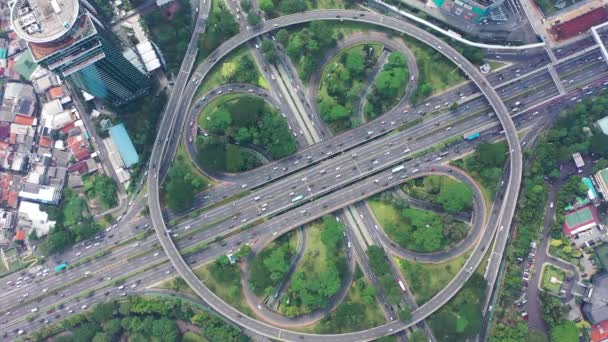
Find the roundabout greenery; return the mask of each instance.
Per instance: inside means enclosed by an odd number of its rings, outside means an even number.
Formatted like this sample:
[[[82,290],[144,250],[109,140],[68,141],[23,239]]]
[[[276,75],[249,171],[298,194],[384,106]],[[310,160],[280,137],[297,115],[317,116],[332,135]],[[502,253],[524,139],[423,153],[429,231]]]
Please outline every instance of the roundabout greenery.
[[[346,130],[352,127],[358,126],[357,118],[353,116],[355,114],[360,101],[360,96],[364,86],[367,74],[375,65],[382,50],[383,46],[379,44],[363,44],[346,49],[336,56],[328,63],[321,79],[318,101],[321,118],[327,123],[333,131],[338,132]]]
[[[220,97],[209,104],[203,111],[199,121],[201,127],[205,133],[197,139],[198,156],[197,161],[203,168],[207,168],[213,171],[228,172],[238,172],[252,169],[262,164],[264,158],[271,159],[279,159],[296,152],[296,146],[294,138],[289,132],[287,123],[274,108],[265,103],[263,99],[246,95],[232,94]]]
[[[421,252],[433,252],[443,250],[455,245],[465,237],[470,229],[469,225],[456,220],[449,214],[443,214],[432,211],[409,207],[406,201],[385,193],[375,197],[369,202],[374,214],[389,238],[405,249]]]

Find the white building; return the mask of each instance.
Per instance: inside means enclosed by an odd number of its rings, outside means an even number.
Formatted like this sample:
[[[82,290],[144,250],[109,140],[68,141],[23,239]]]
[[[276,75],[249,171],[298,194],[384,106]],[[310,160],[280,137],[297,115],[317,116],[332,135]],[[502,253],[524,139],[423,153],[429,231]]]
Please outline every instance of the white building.
[[[18,224],[20,228],[30,228],[30,230],[28,231],[35,230],[38,236],[47,235],[50,229],[54,227],[56,222],[48,220],[48,214],[40,209],[40,204],[31,202],[25,200],[21,201],[18,212],[18,216],[19,220]]]

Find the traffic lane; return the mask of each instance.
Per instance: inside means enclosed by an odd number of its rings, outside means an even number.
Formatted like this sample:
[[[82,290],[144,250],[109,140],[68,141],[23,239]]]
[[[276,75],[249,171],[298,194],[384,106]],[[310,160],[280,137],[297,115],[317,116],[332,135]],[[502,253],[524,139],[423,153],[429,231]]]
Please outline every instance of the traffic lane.
[[[389,175],[389,177],[390,177],[390,176]],[[209,258],[209,260],[210,260],[210,259]]]
[[[5,297],[19,291],[27,291],[37,280],[42,279],[47,280],[53,277],[53,268],[65,261],[81,260],[94,255],[104,248],[112,247],[116,242],[108,238],[102,238],[98,239],[92,238],[90,244],[80,243],[72,247],[69,251],[50,258],[44,263],[41,271],[33,274],[26,270],[8,275],[2,279],[2,284],[0,296],[0,302]],[[139,218],[131,222],[122,221],[118,224],[122,226],[132,226],[132,229],[137,229],[134,227],[143,227],[147,221]],[[29,281],[24,283],[19,289],[16,285],[20,278],[27,276]],[[47,276],[42,276],[42,270],[47,269]],[[13,285],[8,285],[8,282],[12,282]]]
[[[568,92],[573,90],[579,87],[583,84],[589,83],[589,81],[594,80],[600,77],[604,72],[608,71],[608,66],[605,62],[597,61],[598,65],[594,66],[586,67],[580,71],[574,72],[568,75],[567,78],[563,78],[562,82],[565,88]],[[580,75],[584,75],[592,75],[592,78],[588,80],[581,79]],[[574,77],[571,76],[574,75]]]
[[[142,286],[153,284],[160,281],[164,277],[167,270],[172,271],[172,266],[165,266],[157,270],[153,270],[145,272],[130,280],[125,283],[125,287],[122,291],[116,287],[112,287],[100,292],[96,292],[93,296],[83,298],[79,300],[66,300],[63,309],[57,309],[49,314],[46,309],[44,311],[40,310],[36,319],[28,323],[24,318],[7,328],[7,336],[4,340],[13,340],[12,336],[16,336],[16,330],[21,329],[28,333],[39,330],[48,325],[62,320],[71,315],[80,313],[83,311],[91,309],[93,305],[105,301],[122,297],[122,293],[129,294],[137,294]],[[135,284],[135,289],[130,287]],[[55,316],[59,314],[59,319]],[[44,322],[47,319],[49,323]],[[85,304],[86,308],[82,309]]]
[[[539,75],[531,75],[529,83],[535,84],[535,82],[546,81],[550,81],[550,75],[546,72]],[[519,90],[523,89],[522,87],[515,85],[508,85],[500,89],[505,89],[502,95],[506,97],[511,95]],[[291,158],[288,157],[281,162],[281,161],[273,163],[272,171],[281,172],[287,166],[280,167],[281,164],[289,163]],[[268,176],[263,176],[265,175],[261,174],[252,181],[254,182],[263,182],[267,181]],[[431,102],[426,102],[428,103],[421,105],[424,107],[429,107]],[[274,174],[268,175],[273,179],[279,175]],[[377,120],[382,127],[382,121],[387,122],[383,120]],[[481,102],[485,102],[484,100],[480,99],[475,101]],[[245,180],[251,183],[251,177]],[[210,195],[204,194],[203,198]],[[394,113],[399,115],[402,113],[396,112]],[[297,168],[297,166],[291,165],[292,167]],[[200,201],[200,196],[196,198]],[[259,170],[261,171],[257,173],[260,173],[264,170]],[[387,118],[388,120],[392,118]],[[233,186],[236,188],[236,185]],[[461,112],[465,112],[461,110]]]
[[[369,215],[361,215],[367,226],[371,229],[381,243],[393,254],[403,258],[425,263],[433,263],[448,260],[457,256],[468,250],[479,238],[485,226],[486,216],[487,210],[481,189],[471,178],[466,176],[463,172],[455,168],[451,168],[448,176],[468,185],[474,191],[472,217],[469,231],[465,237],[453,246],[447,249],[429,253],[417,252],[403,248],[390,239],[378,222]],[[457,147],[446,150],[453,152]]]
[[[52,286],[52,284],[44,284],[49,286],[45,292],[42,286],[38,287],[37,292],[23,298],[32,301],[28,303],[20,304],[14,302],[2,307],[2,316],[13,317],[21,315],[28,315],[35,310],[46,306],[50,306],[59,301],[63,301],[67,297],[85,292],[102,284],[122,277],[125,273],[124,266],[128,263],[129,267],[136,269],[148,267],[151,263],[164,261],[164,252],[158,251],[151,255],[145,254],[135,259],[119,261],[114,262],[113,265],[107,265],[100,269],[94,271],[82,272],[68,272],[64,273],[59,282]],[[75,282],[64,289],[66,283]],[[10,311],[9,315],[5,314]]]
[[[549,75],[548,75],[544,77],[549,77]],[[261,169],[260,171],[262,171]],[[242,174],[241,176],[243,176]],[[427,103],[428,103],[428,102],[427,101]],[[379,121],[379,120],[378,119],[378,121]]]

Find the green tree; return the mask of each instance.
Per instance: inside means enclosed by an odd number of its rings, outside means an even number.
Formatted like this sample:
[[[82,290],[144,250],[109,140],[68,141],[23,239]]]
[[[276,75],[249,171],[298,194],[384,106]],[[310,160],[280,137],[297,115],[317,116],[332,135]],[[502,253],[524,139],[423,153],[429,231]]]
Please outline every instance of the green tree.
[[[178,155],[169,169],[166,182],[163,186],[164,199],[168,207],[173,210],[183,210],[189,207],[192,200],[197,192],[203,189],[206,185],[202,179],[190,173],[188,168],[185,163],[184,156]]]
[[[288,257],[286,248],[275,248],[270,254],[264,261],[264,264],[269,271],[271,272],[270,277],[272,280],[276,280],[281,279],[288,269],[289,268]]]
[[[401,308],[398,313],[400,321],[406,322],[408,321],[412,318],[412,314],[410,309],[406,307],[405,308]]]
[[[288,46],[287,45],[289,41],[289,33],[286,29],[282,29],[277,32],[276,37],[277,41],[284,46]],[[272,1],[270,0],[260,0],[260,6],[263,1]]]
[[[279,10],[285,14],[289,14],[299,12],[305,11],[307,9],[307,5],[305,1],[303,0],[282,0],[279,4]]]
[[[358,50],[352,50],[346,53],[345,60],[345,65],[348,70],[354,75],[360,75],[365,69],[365,59]]]
[[[252,8],[247,14],[247,22],[253,27],[255,27],[261,23],[261,18]]]
[[[604,157],[608,157],[608,135],[606,135],[600,132],[597,132],[591,137],[590,142],[590,151],[599,155],[600,156]]]
[[[420,85],[418,92],[419,92],[419,96],[423,98],[430,96],[433,91],[433,89],[431,85],[427,83],[424,83]]]
[[[264,55],[264,56],[269,63],[276,64],[278,57],[276,50],[272,41],[268,40],[264,40],[261,45],[261,49]]]
[[[251,0],[240,0],[240,4],[243,11],[248,12],[249,12],[252,7]]]
[[[274,11],[274,2],[271,0],[260,0],[259,3],[259,5],[260,9],[264,11],[267,15],[271,15]],[[279,35],[281,31],[288,32],[285,30],[280,30],[279,33]]]
[[[230,126],[232,122],[232,118],[230,112],[223,110],[217,110],[210,115],[207,124],[207,129],[212,133],[223,134],[226,129]]]

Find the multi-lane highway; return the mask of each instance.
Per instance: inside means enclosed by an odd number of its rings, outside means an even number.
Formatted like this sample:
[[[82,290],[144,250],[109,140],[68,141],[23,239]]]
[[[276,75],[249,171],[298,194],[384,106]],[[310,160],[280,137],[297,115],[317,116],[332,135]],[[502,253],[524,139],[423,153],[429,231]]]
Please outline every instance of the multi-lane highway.
[[[428,302],[413,312],[413,319],[409,322],[393,322],[386,325],[355,333],[328,336],[296,333],[277,328],[243,315],[219,298],[200,281],[183,258],[167,231],[162,214],[159,197],[159,184],[155,164],[163,162],[163,151],[167,141],[177,140],[171,136],[179,136],[180,129],[162,129],[165,125],[161,124],[161,129],[153,150],[151,158],[152,165],[148,177],[149,195],[148,200],[152,221],[163,249],[178,272],[198,295],[206,300],[211,307],[226,317],[251,330],[266,336],[279,339],[336,340],[365,340],[390,334],[403,329],[425,318],[444,304],[460,289],[480,262],[497,226],[510,226],[521,181],[521,149],[516,129],[509,112],[494,89],[475,67],[450,46],[432,35],[410,24],[385,16],[354,11],[327,11],[302,13],[295,16],[287,16],[267,21],[254,31],[246,31],[230,39],[211,54],[209,60],[203,62],[203,74],[198,69],[194,77],[203,78],[216,59],[220,58],[237,46],[258,35],[280,27],[316,20],[342,20],[343,16],[349,20],[356,20],[388,27],[412,36],[430,46],[456,63],[461,69],[477,86],[487,99],[502,124],[511,153],[510,162],[510,175],[506,185],[505,199],[500,209],[495,225],[490,225],[483,236],[481,242],[473,251],[465,266],[447,286]],[[505,241],[509,229],[500,229],[501,234],[496,239],[500,242]],[[174,112],[174,117],[183,117],[179,112]],[[172,119],[165,115],[163,121]]]
[[[227,248],[233,249],[234,248],[238,248],[238,245],[249,239],[257,234],[256,231],[246,231],[252,235],[242,236],[242,234],[237,235],[232,238],[226,240],[222,243],[209,246],[209,249],[197,253],[190,258],[190,260],[196,259],[197,263],[203,263],[225,252]],[[217,231],[214,229],[210,229],[210,231],[201,232],[194,235],[192,240],[186,239],[182,241],[180,239],[180,248],[184,248],[192,245],[196,243],[196,241],[210,240],[222,230]],[[554,114],[555,112],[552,108],[545,110],[539,108],[540,113],[537,117],[531,114],[518,116],[516,119],[520,124],[526,124],[530,122],[529,120],[549,114]],[[42,309],[45,305],[49,305],[57,302],[58,297],[47,296],[43,302],[36,305]],[[95,276],[106,276],[110,275],[111,268],[103,268],[97,265],[92,265],[89,267],[96,269],[105,270],[107,271],[101,271]],[[51,290],[51,287],[42,282],[37,287],[30,288],[28,291],[32,293],[39,293],[43,288],[47,287]],[[90,265],[86,265],[81,267],[78,267],[73,270],[68,271],[68,274],[75,272],[83,274]],[[17,325],[29,329],[37,323],[37,321],[29,323],[26,323],[22,318],[21,323],[17,322]],[[464,152],[471,148],[457,145],[451,148],[452,153],[459,151]],[[146,249],[144,244],[148,243],[147,247],[154,243],[154,239],[150,239],[149,241],[143,240],[140,246],[137,247],[138,250],[142,250]],[[188,224],[184,223],[178,229],[174,229],[181,234],[187,234]],[[415,159],[411,161],[411,165],[408,165],[408,168],[413,168],[418,161],[425,165],[424,158],[420,158],[417,160]],[[78,292],[69,287],[64,290],[59,292],[63,294],[78,293]],[[419,148],[423,148],[433,142],[427,141],[416,147]],[[32,306],[31,305],[24,308],[25,312],[21,317],[24,317]],[[119,291],[114,287],[110,286],[110,292],[113,293]],[[96,283],[102,284],[104,282],[98,282],[97,278],[91,280],[93,284]],[[376,186],[373,184],[369,184],[367,189],[372,189]],[[156,274],[157,279],[162,278],[164,273],[162,274]],[[91,287],[93,285],[87,284],[83,284],[83,288]],[[133,247],[130,245],[127,247],[129,251],[133,251]],[[103,297],[94,297],[98,300],[103,300]],[[163,273],[160,271],[154,271],[150,270],[149,272]],[[462,128],[455,127],[454,130],[459,129],[462,133]],[[9,316],[11,317],[15,317],[15,312]],[[129,269],[138,270],[134,267],[130,267]],[[451,154],[453,159],[456,154]],[[149,256],[151,256],[153,252],[149,252]],[[112,254],[105,259],[112,257]],[[600,82],[599,84],[600,88],[602,85]],[[15,326],[15,324],[11,324],[10,326]],[[117,259],[120,259],[119,254]],[[50,315],[51,319],[53,315]]]
[[[428,105],[424,104],[418,109],[409,109],[410,113],[396,110],[356,131],[352,131],[298,153],[299,158],[293,157],[249,173],[254,174],[259,172],[262,177],[230,187],[224,187],[224,196],[236,193],[242,189],[255,189],[255,193],[240,200],[231,205],[222,206],[203,215],[198,219],[180,225],[180,232],[186,231],[190,224],[213,223],[211,217],[224,218],[228,217],[227,223],[217,224],[210,229],[195,235],[196,239],[208,239],[221,233],[249,223],[262,216],[259,209],[255,210],[255,194],[268,196],[285,191],[295,185],[298,191],[311,191],[309,186],[302,184],[302,180],[307,174],[318,179],[322,167],[326,169],[325,175],[315,183],[314,192],[310,193],[310,198],[316,198],[307,204],[310,215],[304,217],[295,210],[280,214],[282,210],[289,210],[290,206],[282,203],[289,200],[290,196],[281,197],[270,207],[276,216],[264,223],[247,231],[245,235],[227,239],[225,243],[211,245],[201,253],[196,253],[196,260],[199,262],[221,254],[229,248],[233,248],[255,233],[262,238],[271,239],[274,231],[283,232],[294,226],[312,219],[318,215],[335,210],[348,203],[350,199],[358,200],[394,184],[390,182],[386,167],[406,158],[408,154],[402,152],[409,148],[414,153],[443,140],[448,136],[465,133],[468,129],[492,122],[496,118],[485,115],[473,118],[464,125],[452,124],[459,116],[451,114],[439,114],[420,125],[391,136],[383,137],[388,132],[395,129],[404,120],[411,120],[414,113],[420,116],[423,109],[427,113],[438,105],[446,107],[440,100]],[[162,166],[165,170],[175,149],[181,128],[185,126],[187,109],[196,88],[195,83],[199,83],[203,76],[218,59],[230,51],[225,44],[210,56],[211,63],[205,61],[197,70],[190,82],[186,83],[186,78],[193,64],[196,52],[196,48],[189,48],[187,57],[180,73],[183,83],[179,78],[162,124],[151,162],[148,178],[151,204],[156,203],[152,211],[152,221],[160,236],[163,247],[173,247],[169,236],[164,234],[162,219],[158,202],[158,178],[162,178],[163,172],[159,175],[158,170]],[[550,85],[551,77],[548,73],[538,72],[527,77],[523,68],[512,70],[513,77],[517,79],[513,84],[508,84],[499,93],[505,98],[510,90],[515,98],[525,97],[527,92],[532,94],[526,98],[524,107],[551,97],[557,94],[555,87]],[[337,20],[334,15],[339,15],[346,20],[366,21],[393,28],[405,32],[412,29],[407,25],[395,19],[362,12],[344,11],[324,11],[310,13],[301,18],[284,17],[265,23],[263,28],[264,32],[277,28],[274,23],[281,26],[317,19]],[[497,94],[492,91],[490,84],[508,82],[509,75],[495,75],[488,77],[488,81],[480,77],[474,68],[463,61],[460,56],[440,41],[436,43],[430,34],[423,31],[421,37],[434,48],[465,68],[465,72],[476,82],[492,103],[501,102]],[[564,77],[570,90],[605,73],[604,64],[593,66],[593,50],[589,56],[573,59],[556,68],[559,73],[572,75],[571,80]],[[202,297],[210,300],[212,305],[221,308],[230,318],[263,334],[281,339],[300,339],[299,334],[288,332],[250,320],[235,312],[213,295]],[[113,264],[109,259],[121,260],[112,253],[111,257],[101,258],[93,264],[85,266],[100,271],[95,277],[89,277],[76,285],[69,287],[68,295],[75,294],[84,289],[91,288],[95,282],[104,284],[110,276],[103,271],[106,267],[111,273],[122,268]],[[415,312],[415,320],[421,319],[440,306],[442,301],[447,300],[468,277],[466,269],[476,262],[474,258],[469,260],[467,265],[454,282],[450,284],[430,306],[423,307]],[[340,340],[348,337],[363,340],[391,333],[405,327],[398,324],[392,324],[355,335],[331,337]],[[79,274],[85,275],[83,268],[78,267],[62,275],[50,276],[40,284],[62,284],[71,279],[79,279]],[[505,205],[504,211],[499,212],[490,227],[508,227],[512,213],[509,205]],[[476,108],[488,108],[486,100],[480,99],[470,101],[462,107],[461,114],[472,111]],[[470,96],[476,91],[476,86],[466,85],[462,91],[450,93],[454,100],[465,101],[468,87]],[[236,40],[227,42],[228,46],[237,47],[239,40],[245,41],[261,32],[245,32],[237,36]],[[25,287],[10,294],[10,298],[15,298],[18,292],[22,297],[29,288],[32,293],[40,294],[45,287],[38,286]],[[204,29],[205,10],[201,9],[193,38]],[[507,129],[509,122],[503,116],[510,117],[506,108],[499,106],[493,109],[503,121],[507,121]],[[54,303],[59,300],[49,295],[42,295],[40,306]],[[422,171],[431,169],[433,164],[420,159],[418,168]],[[485,249],[487,245],[483,245],[487,234],[491,234],[492,229],[487,229],[476,250]],[[361,169],[358,164],[363,155],[372,169]],[[538,83],[551,90],[545,93],[533,90]],[[164,276],[157,271],[152,270],[141,273],[150,276],[154,273],[158,280]],[[374,181],[378,176],[387,179],[386,185],[378,186]],[[308,335],[300,335],[307,339],[325,339],[330,338]],[[170,257],[176,260],[181,258],[174,247],[175,253],[170,251]],[[377,148],[383,144],[393,143],[394,149]],[[162,158],[162,146],[168,146],[167,158]],[[129,253],[127,247],[117,248],[116,253]],[[281,170],[276,177],[267,178],[270,172]],[[154,239],[150,238],[140,242],[152,246]],[[180,242],[181,247],[194,244],[190,240]],[[498,251],[494,263],[499,263],[502,252]],[[408,166],[409,171],[416,167],[413,160]],[[131,269],[136,269],[143,264],[129,265]],[[507,195],[517,191],[507,187]],[[512,148],[512,153],[519,154],[518,148]],[[235,221],[231,218],[236,212],[239,216]],[[374,132],[369,134],[364,130],[373,128]],[[206,289],[198,287],[198,291],[204,294]],[[337,155],[344,150],[350,150],[347,154]],[[453,127],[451,133],[446,133],[447,127]],[[160,253],[153,258],[164,259]],[[430,133],[430,139],[420,137]],[[315,148],[319,149],[318,154],[312,153]],[[396,119],[395,124],[391,124],[392,117]],[[507,101],[518,102],[507,97]],[[135,247],[135,241],[131,247],[131,252]],[[95,300],[103,299],[94,295]],[[115,274],[125,274],[123,270]],[[298,171],[301,173],[287,176]],[[397,145],[397,139],[403,140]],[[379,152],[388,153],[380,156]],[[27,316],[25,311],[20,316]],[[344,139],[341,146],[339,140]],[[516,203],[513,199],[511,207]],[[393,181],[403,181],[400,178]],[[337,169],[341,165],[348,165]],[[406,177],[416,176],[411,174]],[[477,101],[479,107],[475,107]],[[209,197],[207,201],[214,199]],[[9,316],[17,314],[13,312]]]

